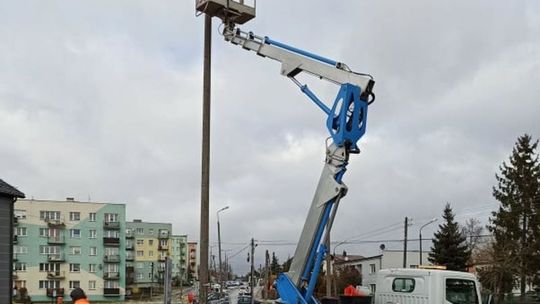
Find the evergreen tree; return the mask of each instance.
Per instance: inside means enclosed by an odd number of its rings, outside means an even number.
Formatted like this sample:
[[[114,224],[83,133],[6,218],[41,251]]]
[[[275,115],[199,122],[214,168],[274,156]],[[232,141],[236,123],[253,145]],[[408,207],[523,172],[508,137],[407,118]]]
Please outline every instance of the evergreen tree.
[[[273,274],[277,274],[281,272],[281,266],[279,263],[278,259],[275,254],[275,252],[272,252],[272,257],[270,267],[271,271]]]
[[[495,238],[495,246],[504,246],[508,249],[508,259],[516,262],[514,268],[518,271],[521,293],[525,292],[527,281],[537,282],[540,268],[540,166],[537,151],[538,141],[533,142],[531,136],[526,134],[519,137],[507,164],[505,161],[500,167],[500,174],[496,174],[497,185],[493,189],[493,195],[501,204],[498,211],[493,212],[493,216],[490,220],[491,224],[488,228],[493,234]]]
[[[434,234],[433,245],[429,254],[428,260],[433,264],[446,266],[448,270],[465,271],[471,254],[466,243],[466,238],[462,233],[457,222],[454,221],[454,215],[449,203],[447,203],[445,207],[443,215],[444,223],[439,225],[439,231]]]

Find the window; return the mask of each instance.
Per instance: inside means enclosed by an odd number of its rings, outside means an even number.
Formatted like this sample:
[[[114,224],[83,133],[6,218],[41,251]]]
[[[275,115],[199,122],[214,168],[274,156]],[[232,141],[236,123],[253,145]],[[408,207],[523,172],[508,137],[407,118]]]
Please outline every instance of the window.
[[[70,221],[80,221],[80,212],[70,212]]]
[[[39,271],[42,272],[55,272],[60,271],[60,264],[58,263],[40,263],[39,266]]]
[[[96,271],[96,264],[89,264],[89,268],[88,269],[90,270],[87,270],[91,273],[95,273]]]
[[[144,233],[144,229],[142,228],[136,228],[136,234],[139,235],[143,235]]]
[[[119,238],[120,236],[120,232],[115,230],[105,230],[104,233],[104,237],[111,238]]]
[[[368,265],[370,266],[370,272],[368,273],[373,274],[376,272],[376,264],[372,264]]]
[[[16,262],[15,264],[14,262],[13,269],[15,271],[20,271],[25,272],[26,270],[26,263],[24,262]]]
[[[89,213],[89,222],[95,222],[96,220],[96,213]]]
[[[80,288],[80,281],[69,281],[69,288],[72,289],[76,288]]]
[[[167,246],[168,241],[166,240],[160,240],[160,244],[158,245],[163,246]]]
[[[415,280],[411,278],[397,278],[393,280],[392,286],[392,290],[395,292],[402,292],[409,293],[413,291],[414,291],[415,285]]]
[[[40,280],[39,283],[39,289],[57,288],[61,287],[60,286],[60,281],[58,280]]]
[[[153,256],[154,254],[154,252],[153,251],[149,251],[149,256]]]
[[[97,231],[94,229],[90,229],[89,232],[89,238],[94,239],[97,237]]]
[[[39,236],[42,237],[48,237],[49,235],[49,229],[47,228],[39,228]]]
[[[17,236],[27,236],[27,227],[17,227],[16,232],[15,232]]]
[[[14,216],[18,218],[19,219],[26,219],[26,210],[19,209],[15,209],[14,212]]]
[[[370,291],[370,292],[372,295],[375,294],[376,290],[376,284],[371,284],[369,285]]]
[[[137,239],[136,243],[138,244],[136,245],[144,245],[144,240],[141,239]]]
[[[136,252],[137,256],[138,257],[143,257],[144,255],[144,251],[138,251]]]
[[[153,235],[154,231],[154,229],[153,228],[149,228],[149,233],[148,231],[149,235]]]
[[[68,264],[70,265],[70,272],[80,272],[80,264],[78,263],[72,263]]]
[[[81,247],[79,246],[71,246],[70,249],[70,254],[73,255],[81,255]]]
[[[137,279],[143,279],[144,277],[143,273],[137,273]]]
[[[105,213],[104,216],[104,221],[107,222],[118,222],[119,220],[119,215],[116,213]]]
[[[111,247],[106,247],[105,250],[105,255],[119,255],[119,248]]]
[[[80,238],[81,234],[80,236],[80,229],[70,229],[70,237],[73,238]]]
[[[92,281],[88,281],[88,289],[91,290],[95,290],[96,288],[96,281],[94,280],[90,280]]]
[[[153,240],[148,240],[149,245],[152,246],[153,246]]]
[[[138,262],[136,265],[138,269],[140,269],[144,268],[144,262]]]
[[[53,246],[41,245],[40,248],[40,254],[45,254],[43,255],[52,254],[59,254],[60,252],[61,251],[59,246]]]
[[[97,247],[90,247],[90,251],[89,255],[92,256],[96,256],[97,254]]]
[[[119,288],[119,284],[118,281],[105,281],[104,284],[104,288]]]
[[[450,303],[456,304],[460,303],[477,304],[479,303],[477,298],[475,282],[470,280],[458,279],[446,279],[446,300]]]
[[[54,220],[60,220],[60,211],[40,211],[40,219],[43,220],[49,220],[47,219]]]
[[[28,252],[28,247],[24,246],[16,245],[14,247],[13,245],[14,251],[14,253],[17,254],[27,254]]]

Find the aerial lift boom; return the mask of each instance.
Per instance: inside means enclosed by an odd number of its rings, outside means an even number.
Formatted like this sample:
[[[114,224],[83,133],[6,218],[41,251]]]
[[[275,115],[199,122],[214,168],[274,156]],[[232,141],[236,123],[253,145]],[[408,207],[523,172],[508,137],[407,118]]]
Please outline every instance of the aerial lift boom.
[[[260,56],[272,59],[281,63],[281,74],[291,79],[327,116],[326,125],[331,137],[331,142],[326,144],[326,161],[294,255],[289,272],[280,274],[277,280],[276,286],[282,302],[289,304],[313,304],[318,303],[313,294],[321,264],[328,250],[324,243],[330,232],[340,199],[347,193],[347,187],[342,181],[350,154],[360,152],[356,142],[364,135],[366,128],[368,106],[375,98],[372,91],[375,82],[370,75],[353,72],[344,64],[282,43],[266,37],[259,37],[250,32],[244,32],[234,26],[226,25],[223,33],[226,40],[247,50],[256,52]],[[294,77],[303,72],[339,85],[340,89],[331,109],[315,95],[307,86],[301,83]]]

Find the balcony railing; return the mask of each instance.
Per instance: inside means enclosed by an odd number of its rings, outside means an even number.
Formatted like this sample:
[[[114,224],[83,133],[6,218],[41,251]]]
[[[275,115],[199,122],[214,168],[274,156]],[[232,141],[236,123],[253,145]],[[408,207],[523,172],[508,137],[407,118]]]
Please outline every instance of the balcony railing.
[[[65,244],[65,238],[62,234],[61,236],[49,236],[47,240],[48,244]]]
[[[168,244],[162,245],[161,243],[158,247],[158,250],[165,250],[165,251],[169,249],[169,248]]]
[[[50,279],[64,279],[65,277],[65,271],[52,271],[47,273],[47,278]]]
[[[126,261],[133,261],[134,259],[134,255],[130,254],[129,254],[127,255],[126,256]]]
[[[65,219],[64,221],[63,217],[57,218],[47,218],[48,217],[44,218],[44,220],[48,225],[50,227],[61,227],[65,226]]]
[[[13,237],[13,244],[18,244],[18,237],[19,236],[15,235]]]
[[[18,275],[16,271],[12,272],[12,277],[13,279],[17,279],[18,277]]]
[[[126,238],[130,238],[128,239],[134,238],[134,231],[132,230],[127,230],[126,233]]]
[[[104,258],[104,262],[109,263],[119,263],[120,261],[120,256],[118,255],[105,255]]]
[[[48,258],[47,256],[48,261],[53,262],[61,262],[65,261],[65,258],[63,254],[59,253],[57,254],[48,254]]]
[[[103,227],[107,229],[120,229],[120,222],[115,221],[104,221],[104,225]]]
[[[103,274],[103,278],[105,279],[112,280],[118,280],[120,277],[119,272],[104,272]]]
[[[158,261],[163,262],[165,262],[167,257],[165,256],[159,256],[158,259]]]
[[[130,243],[126,243],[126,250],[133,250],[134,248],[134,246],[132,242],[128,242]]]
[[[109,246],[118,247],[120,244],[120,239],[117,237],[103,237],[104,244],[105,246]]]
[[[120,294],[120,288],[104,288],[103,291],[103,295],[106,296],[119,296]]]
[[[13,225],[16,226],[19,224],[19,218],[18,217],[14,217],[13,220]]]

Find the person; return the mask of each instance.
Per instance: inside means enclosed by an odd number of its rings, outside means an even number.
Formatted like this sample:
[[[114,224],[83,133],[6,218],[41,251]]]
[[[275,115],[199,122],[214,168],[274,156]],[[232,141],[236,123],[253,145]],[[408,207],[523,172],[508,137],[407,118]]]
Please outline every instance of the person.
[[[73,302],[73,304],[90,304],[90,302],[88,301],[86,296],[84,292],[81,288],[77,287],[70,293],[70,296]]]

